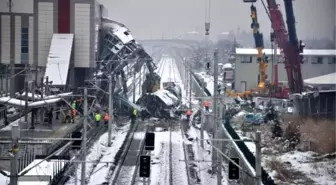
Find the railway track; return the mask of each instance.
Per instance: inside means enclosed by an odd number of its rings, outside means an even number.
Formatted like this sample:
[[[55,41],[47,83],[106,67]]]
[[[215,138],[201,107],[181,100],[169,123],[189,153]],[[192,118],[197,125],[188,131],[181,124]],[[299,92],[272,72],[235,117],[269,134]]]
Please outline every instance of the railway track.
[[[137,176],[138,164],[140,155],[142,155],[144,147],[144,142],[145,134],[148,128],[144,123],[138,121],[131,129],[127,137],[125,142],[119,152],[118,159],[116,156],[116,165],[115,169],[111,169],[107,175],[105,184],[121,184],[125,185],[130,184],[134,184]]]
[[[91,129],[88,132],[87,148],[90,148],[93,144],[102,134],[106,132],[107,129],[104,127],[95,127]],[[64,185],[69,179],[71,174],[73,174],[76,170],[77,165],[75,163],[71,163],[68,168],[64,173],[60,179],[58,180],[56,184],[59,185]],[[69,151],[71,146],[71,142],[69,142],[65,145],[67,146],[59,155],[66,153],[66,151]],[[70,161],[77,160],[78,157],[75,157]],[[80,149],[77,153],[81,153]]]

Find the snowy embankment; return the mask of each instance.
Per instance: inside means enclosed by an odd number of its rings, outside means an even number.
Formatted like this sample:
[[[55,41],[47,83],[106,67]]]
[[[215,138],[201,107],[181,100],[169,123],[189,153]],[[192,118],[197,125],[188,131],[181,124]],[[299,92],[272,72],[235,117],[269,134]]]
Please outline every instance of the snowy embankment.
[[[328,185],[334,185],[336,180],[335,166],[336,164],[335,153],[333,157],[327,157],[324,155],[309,151],[298,151],[298,148],[290,149],[288,145],[278,139],[271,139],[271,126],[266,124],[259,126],[253,126],[245,122],[243,118],[245,113],[243,111],[234,116],[231,124],[240,138],[253,139],[254,137],[254,130],[258,129],[262,131],[261,135],[262,141],[262,165],[272,178],[278,183],[305,184]],[[245,142],[246,145],[251,152],[255,155],[255,144],[250,142]]]
[[[105,178],[111,165],[114,165],[115,156],[119,150],[123,143],[127,134],[130,126],[128,122],[123,128],[118,128],[118,130],[113,129],[112,138],[112,146],[107,148],[107,143],[108,133],[103,134],[98,141],[94,143],[92,147],[90,148],[87,156],[86,161],[88,161],[86,168],[86,176],[89,182],[88,185],[92,184],[98,184],[95,182],[105,182]],[[75,177],[71,176],[66,185],[71,185],[75,184]],[[77,168],[77,176],[80,177],[81,175],[81,164]],[[101,163],[95,163],[95,161],[101,161]],[[78,179],[78,184],[80,183],[80,179]],[[97,171],[92,171],[95,169]]]
[[[214,76],[210,75],[208,75],[204,72],[199,72],[201,73],[195,73],[196,75],[199,79],[204,81],[206,85],[205,87],[212,95],[214,92]],[[219,76],[218,79],[218,84],[222,84],[222,77]]]

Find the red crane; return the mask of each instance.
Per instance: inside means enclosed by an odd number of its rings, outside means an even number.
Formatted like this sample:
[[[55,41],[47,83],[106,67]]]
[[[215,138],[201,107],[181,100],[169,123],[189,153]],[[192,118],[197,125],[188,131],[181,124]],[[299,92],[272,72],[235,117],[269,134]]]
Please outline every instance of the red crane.
[[[275,36],[276,41],[284,54],[284,60],[285,68],[287,72],[288,84],[290,93],[301,93],[303,90],[303,81],[301,71],[301,64],[304,58],[299,54],[303,52],[303,45],[301,41],[299,46],[296,35],[295,20],[293,10],[292,0],[284,0],[287,17],[288,32],[287,32],[281,11],[279,10],[279,6],[276,2],[276,0],[267,0],[269,13],[271,19],[271,23]]]
[[[274,32],[275,38],[279,47],[284,55],[284,60],[285,68],[287,73],[288,83],[290,93],[301,93],[303,90],[303,81],[301,71],[301,63],[303,63],[303,57],[299,54],[303,52],[303,47],[302,41],[298,42],[297,35],[296,37],[295,19],[294,15],[293,10],[292,0],[284,0],[287,18],[288,33],[284,21],[281,11],[279,10],[279,6],[276,2],[276,0],[267,0],[268,7],[266,8],[263,0],[261,0],[267,12],[268,9],[268,15],[271,21],[272,28]],[[242,0],[248,3],[253,3],[258,0]],[[285,94],[285,89],[283,89],[281,94]],[[277,86],[277,82],[273,83]]]

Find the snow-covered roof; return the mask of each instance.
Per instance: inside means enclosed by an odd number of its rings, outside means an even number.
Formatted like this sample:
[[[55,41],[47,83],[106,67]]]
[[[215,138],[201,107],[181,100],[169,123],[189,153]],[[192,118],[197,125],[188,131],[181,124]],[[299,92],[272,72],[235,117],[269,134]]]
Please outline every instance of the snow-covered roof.
[[[68,92],[70,93],[63,93],[55,95],[46,96],[45,94],[43,97],[43,99],[50,99],[64,97],[68,96],[72,94],[72,92]],[[26,97],[24,96],[26,95],[24,91],[22,94],[18,93],[17,94],[18,97]],[[35,94],[34,97],[36,99],[41,99],[41,95]],[[32,93],[29,92],[27,96],[29,97],[27,98],[33,98],[33,97]]]
[[[50,82],[51,80],[53,85],[66,85],[68,75],[70,59],[72,51],[73,41],[74,35],[72,34],[53,34],[52,41],[51,40],[50,50],[47,61],[46,68],[45,77],[49,77],[48,78]]]
[[[319,85],[317,84],[324,85],[336,85],[336,72],[334,73],[329,74],[316,77],[312,78],[311,78],[304,80],[305,83],[315,85]]]
[[[103,17],[103,24],[112,28],[113,30],[113,34],[115,35],[125,44],[129,42],[134,40],[133,36],[130,33],[129,29],[124,25],[109,18],[105,17]]]
[[[225,68],[232,68],[232,64],[230,63],[225,63],[222,68],[224,69]]]
[[[13,98],[7,97],[1,97],[0,100],[0,104],[2,104],[14,106],[24,107],[25,105],[25,100],[21,100]],[[42,100],[34,102],[28,101],[28,107],[31,108],[40,107],[44,105],[52,104],[56,103],[62,99],[60,98],[56,98],[52,99]]]
[[[336,50],[331,50],[333,49],[328,50],[316,49],[304,49],[303,54],[301,55],[312,56],[336,56]],[[241,55],[257,55],[258,53],[257,49],[255,48],[236,48],[236,54]],[[263,49],[263,53],[264,53],[267,55],[271,55],[274,53],[272,49]],[[277,55],[280,55],[280,49],[277,49]]]

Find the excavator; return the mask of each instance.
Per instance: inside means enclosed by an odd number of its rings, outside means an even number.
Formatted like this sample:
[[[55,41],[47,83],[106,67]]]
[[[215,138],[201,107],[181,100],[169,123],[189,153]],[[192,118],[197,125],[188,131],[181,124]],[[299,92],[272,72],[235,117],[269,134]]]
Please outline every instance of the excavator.
[[[275,38],[278,44],[284,55],[285,62],[285,68],[287,72],[288,82],[288,89],[278,86],[277,78],[275,78],[275,82],[273,82],[267,86],[271,89],[275,89],[274,96],[282,98],[288,98],[289,93],[301,93],[303,90],[303,83],[301,71],[301,65],[303,62],[303,57],[299,54],[303,52],[304,45],[302,41],[298,42],[295,25],[295,20],[293,8],[292,0],[284,0],[285,7],[287,18],[288,34],[285,26],[282,14],[275,0],[267,0],[268,8],[268,12],[263,0],[261,0],[271,21],[272,28],[274,32]],[[246,98],[256,93],[260,96],[265,93],[260,94],[260,90],[264,90],[262,91],[265,92],[265,83],[266,77],[265,72],[267,68],[267,60],[265,60],[266,64],[262,62],[259,62],[259,69],[261,76],[261,80],[259,84],[257,89],[253,89],[246,91],[242,93],[228,93],[229,96],[238,96]],[[261,52],[262,48],[258,46],[261,37],[257,35],[259,26],[257,22],[256,10],[253,4],[251,7],[252,27],[254,31],[254,35],[256,42],[256,46],[258,49],[258,61],[260,61]],[[258,0],[243,0],[245,3],[254,3]],[[262,36],[261,39],[262,42]]]

